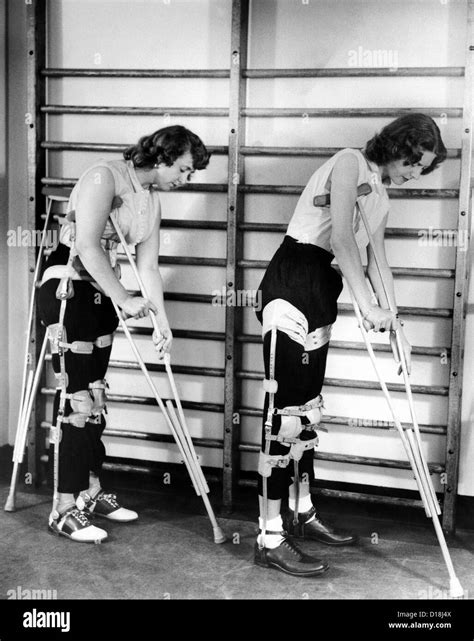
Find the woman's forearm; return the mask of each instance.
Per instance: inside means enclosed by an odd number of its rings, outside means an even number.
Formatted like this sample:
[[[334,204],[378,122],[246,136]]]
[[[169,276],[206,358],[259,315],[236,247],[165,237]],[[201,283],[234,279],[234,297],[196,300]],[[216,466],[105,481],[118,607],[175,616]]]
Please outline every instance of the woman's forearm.
[[[161,276],[159,269],[144,269],[138,270],[146,291],[147,292],[147,296],[158,309],[158,316],[164,319],[167,318],[165,309],[163,287]]]
[[[101,247],[90,246],[79,249],[76,247],[80,259],[85,268],[106,295],[112,299],[117,305],[121,306],[129,296],[128,292],[121,284],[117,278],[112,268],[106,255]]]
[[[390,309],[396,313],[398,312],[395,295],[393,276],[389,265],[385,263],[380,264],[380,268],[385,288],[384,287],[377,266],[372,262],[368,268],[368,276],[379,301],[381,308]],[[389,299],[387,301],[385,290],[386,288]]]
[[[354,295],[363,315],[365,315],[373,303],[369,290],[366,283],[364,271],[361,263],[359,250],[353,236],[349,236],[342,241],[331,240],[332,249],[335,255],[338,264]]]

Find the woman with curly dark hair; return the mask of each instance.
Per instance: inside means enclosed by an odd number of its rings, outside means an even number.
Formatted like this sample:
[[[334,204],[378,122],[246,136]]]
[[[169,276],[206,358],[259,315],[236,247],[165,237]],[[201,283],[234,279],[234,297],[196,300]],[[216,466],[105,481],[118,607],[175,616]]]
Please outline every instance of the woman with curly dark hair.
[[[337,300],[342,289],[342,278],[330,265],[335,258],[354,295],[363,315],[365,328],[383,332],[398,326],[393,279],[384,249],[384,234],[389,208],[386,186],[392,183],[398,186],[432,172],[447,156],[436,122],[424,114],[409,114],[396,119],[370,140],[363,151],[349,148],[341,150],[319,168],[310,179],[298,202],[283,242],[271,260],[260,286],[263,311],[257,313],[262,326],[266,382],[259,473],[260,528],[255,551],[255,562],[262,567],[272,567],[297,576],[315,576],[326,571],[329,566],[325,562],[302,553],[287,534],[332,545],[354,544],[357,538],[347,531],[334,528],[320,518],[311,500],[310,485],[314,479],[313,454],[316,437],[314,429],[321,420],[322,390],[331,328],[337,316]],[[380,304],[374,302],[366,282],[359,251],[368,245],[368,237],[355,206],[359,185],[370,184],[371,193],[364,198],[364,206],[390,301],[386,299],[376,266],[372,249],[368,247],[368,275]],[[405,358],[410,366],[410,344],[400,330]],[[281,501],[287,498],[289,511],[281,516]]]
[[[60,440],[53,507],[48,526],[52,532],[80,542],[97,542],[107,538],[107,533],[89,522],[92,514],[118,522],[135,521],[137,514],[120,506],[114,494],[104,492],[100,485],[99,474],[106,452],[100,437],[105,427],[105,376],[112,347],[113,334],[119,322],[113,306],[113,302],[121,309],[125,317],[144,318],[150,311],[156,315],[160,336],[152,336],[160,358],[171,349],[172,335],[165,311],[162,282],[158,265],[161,210],[159,191],[169,191],[183,186],[196,170],[206,168],[210,156],[200,138],[183,126],[169,126],[144,137],[125,151],[123,159],[98,161],[85,171],[73,189],[68,203],[66,219],[62,226],[59,244],[46,263],[39,295],[39,313],[51,341],[54,369],[58,384],[53,413],[54,438]],[[128,243],[136,246],[137,266],[149,297],[131,296],[121,283],[117,254],[118,237],[109,218],[112,213]]]

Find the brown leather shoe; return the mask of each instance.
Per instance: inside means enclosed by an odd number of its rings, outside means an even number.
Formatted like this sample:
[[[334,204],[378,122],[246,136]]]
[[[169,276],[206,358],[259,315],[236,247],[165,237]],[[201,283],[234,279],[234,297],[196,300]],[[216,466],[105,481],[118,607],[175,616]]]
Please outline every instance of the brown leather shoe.
[[[314,506],[309,511],[298,514],[298,524],[295,525],[293,521],[293,512],[289,512],[285,514],[283,522],[286,529],[292,537],[316,541],[335,546],[352,545],[358,541],[358,537],[343,529],[336,528],[324,522],[318,515]],[[314,513],[315,517],[312,521],[307,522],[313,515]]]
[[[278,547],[273,549],[264,548],[260,548],[257,542],[255,545],[255,551],[254,560],[256,564],[262,567],[274,568],[294,576],[305,577],[316,576],[325,573],[329,568],[328,564],[318,559],[305,554],[301,551],[291,539],[286,537],[286,532],[281,532],[284,539]]]

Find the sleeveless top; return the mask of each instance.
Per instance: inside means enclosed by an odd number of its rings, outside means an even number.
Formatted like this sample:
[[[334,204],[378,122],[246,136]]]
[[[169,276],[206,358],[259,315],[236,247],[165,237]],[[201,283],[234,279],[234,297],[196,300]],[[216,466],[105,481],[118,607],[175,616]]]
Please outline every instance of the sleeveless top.
[[[160,212],[160,203],[159,194],[157,190],[143,188],[138,179],[132,161],[120,159],[110,161],[101,159],[88,168],[81,176],[71,192],[67,206],[66,217],[61,223],[58,248],[49,257],[42,281],[44,282],[50,278],[61,276],[57,268],[53,271],[52,267],[66,264],[68,253],[66,249],[71,247],[75,223],[75,212],[82,184],[86,175],[95,169],[106,168],[110,170],[114,178],[115,195],[111,210],[128,244],[135,244],[143,242],[150,237]],[[110,220],[108,218],[99,242],[107,255],[112,268],[117,268],[117,247],[119,243],[119,238]],[[72,271],[69,275],[76,279],[92,280],[82,264],[79,257],[75,255],[72,265]]]
[[[378,166],[374,163],[368,161],[360,150],[347,148],[339,151],[326,162],[313,174],[301,195],[297,204],[286,233],[301,243],[307,243],[316,245],[333,254],[330,240],[332,227],[330,205],[314,206],[314,197],[330,193],[331,185],[331,175],[334,165],[341,156],[348,154],[354,155],[358,162],[359,170],[357,184],[367,183],[372,187],[372,192],[363,198],[361,202],[368,220],[371,233],[375,232],[382,222],[389,209],[389,199]],[[368,245],[368,239],[366,231],[355,206],[353,220],[353,230],[356,242],[360,250]]]
[[[135,244],[145,241],[151,234],[160,210],[160,202],[157,190],[143,189],[136,175],[132,161],[118,160],[109,161],[105,160],[99,160],[89,168],[80,178],[71,192],[67,208],[67,214],[71,214],[76,208],[81,186],[85,176],[95,169],[106,168],[110,170],[113,176],[115,185],[115,196],[120,198],[122,204],[112,210],[128,244]],[[113,239],[116,243],[119,239],[109,219],[107,221],[101,240]],[[70,246],[70,239],[71,231],[66,222],[62,227],[60,241]]]

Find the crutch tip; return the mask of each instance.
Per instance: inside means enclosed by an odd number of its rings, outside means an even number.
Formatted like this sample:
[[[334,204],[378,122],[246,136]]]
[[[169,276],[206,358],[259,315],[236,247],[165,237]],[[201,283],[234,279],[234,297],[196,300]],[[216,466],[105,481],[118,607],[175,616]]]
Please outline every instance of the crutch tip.
[[[453,598],[463,598],[464,596],[464,591],[460,582],[457,578],[458,577],[455,577],[450,580],[450,597]]]
[[[216,527],[213,531],[214,531],[214,542],[217,544],[221,544],[227,541],[227,537],[226,536],[223,532],[220,527]]]
[[[5,512],[15,512],[16,510],[15,502],[13,498],[9,496],[5,504],[4,509]]]

